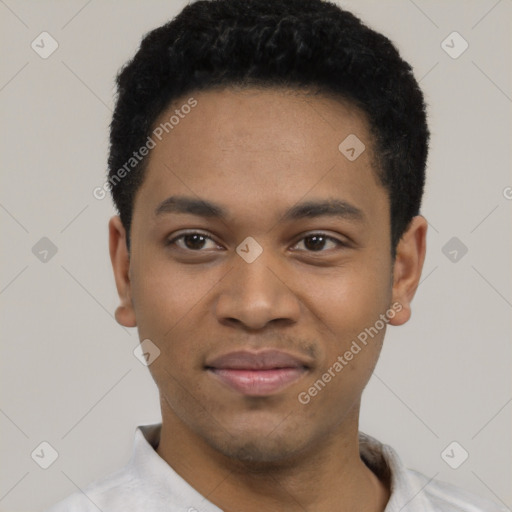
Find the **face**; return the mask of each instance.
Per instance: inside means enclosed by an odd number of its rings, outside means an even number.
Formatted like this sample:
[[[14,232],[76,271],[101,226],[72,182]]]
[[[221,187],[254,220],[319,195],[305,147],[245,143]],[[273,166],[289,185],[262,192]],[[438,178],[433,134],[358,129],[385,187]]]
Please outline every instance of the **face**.
[[[137,326],[141,340],[149,339],[161,352],[149,368],[161,394],[163,418],[228,457],[258,461],[284,460],[313,449],[349,425],[356,426],[360,397],[378,359],[386,326],[406,322],[423,263],[425,227],[423,218],[417,217],[399,247],[396,261],[391,260],[389,196],[378,180],[373,165],[372,142],[364,116],[353,107],[337,100],[296,91],[251,89],[243,91],[228,89],[194,94],[197,104],[151,151],[144,181],[137,193],[133,213],[130,256],[126,253],[125,234],[118,217],[110,223],[111,252],[121,303],[116,319],[125,326]],[[339,151],[340,143],[353,133],[366,147],[357,158],[358,148]],[[168,120],[187,97],[164,113],[155,125]]]

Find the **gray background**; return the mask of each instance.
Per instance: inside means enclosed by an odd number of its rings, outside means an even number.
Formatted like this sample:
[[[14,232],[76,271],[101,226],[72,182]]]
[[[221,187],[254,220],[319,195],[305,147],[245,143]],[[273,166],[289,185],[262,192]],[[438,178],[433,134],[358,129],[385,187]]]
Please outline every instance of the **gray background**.
[[[2,234],[0,289],[2,337],[0,415],[0,510],[5,511],[41,510],[98,477],[121,467],[130,456],[135,426],[160,421],[157,390],[146,368],[132,355],[138,341],[136,330],[119,327],[112,316],[117,300],[107,249],[107,221],[113,210],[109,199],[96,200],[91,191],[104,182],[115,72],[136,50],[143,34],[178,13],[186,1],[28,1],[0,0],[2,64],[0,73],[1,157],[0,219]],[[435,478],[452,482],[511,507],[511,417],[512,413],[510,327],[511,300],[511,155],[511,0],[449,1],[420,0],[354,1],[341,2],[394,41],[413,66],[429,102],[432,137],[427,192],[422,213],[429,219],[428,254],[411,321],[403,327],[389,329],[381,360],[364,396],[361,429],[396,448],[407,465]],[[47,469],[40,468],[30,455],[45,440],[58,451],[58,459]],[[440,453],[455,440],[470,456],[457,470],[448,466]],[[43,30],[49,32],[60,47],[45,60],[30,47]],[[440,45],[455,30],[470,44],[467,50],[455,60]],[[462,49],[460,40],[447,39],[452,52]],[[58,248],[55,256],[48,250],[46,237]],[[456,463],[463,452],[457,447],[451,454]],[[455,236],[458,247],[446,244]],[[461,242],[469,251],[463,256]]]

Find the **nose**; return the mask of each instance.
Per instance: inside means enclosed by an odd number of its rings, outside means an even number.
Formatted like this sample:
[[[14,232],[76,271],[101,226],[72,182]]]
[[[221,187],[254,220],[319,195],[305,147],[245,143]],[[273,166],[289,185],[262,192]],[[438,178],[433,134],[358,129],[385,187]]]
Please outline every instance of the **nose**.
[[[221,287],[215,307],[215,311],[218,321],[222,324],[241,327],[247,330],[262,330],[269,324],[278,325],[276,324],[289,325],[298,321],[301,307],[299,299],[293,291],[293,282],[286,276],[282,267],[267,257],[268,251],[264,251],[262,255],[254,262],[248,263],[240,258],[222,282]]]

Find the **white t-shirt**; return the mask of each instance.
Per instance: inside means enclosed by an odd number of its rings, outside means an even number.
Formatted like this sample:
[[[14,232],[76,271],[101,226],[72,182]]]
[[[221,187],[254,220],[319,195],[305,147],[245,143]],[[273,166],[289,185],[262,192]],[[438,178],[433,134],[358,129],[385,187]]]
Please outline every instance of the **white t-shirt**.
[[[124,468],[92,483],[82,491],[78,491],[50,508],[47,512],[128,512],[132,511],[159,512],[222,512],[219,508],[206,499],[173,470],[155,451],[159,441],[161,424],[137,426],[132,457]],[[384,512],[501,512],[507,509],[452,485],[430,479],[419,473],[405,468],[395,451],[390,447],[365,434],[359,433],[361,459],[377,474],[389,472],[391,485],[391,495]]]

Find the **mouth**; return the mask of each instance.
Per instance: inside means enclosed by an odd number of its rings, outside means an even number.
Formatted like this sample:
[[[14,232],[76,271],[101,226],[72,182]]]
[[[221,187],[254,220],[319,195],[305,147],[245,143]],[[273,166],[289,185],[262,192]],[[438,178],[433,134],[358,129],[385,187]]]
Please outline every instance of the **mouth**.
[[[232,352],[216,358],[205,365],[205,369],[213,377],[231,389],[246,396],[269,396],[282,391],[305,375],[310,369],[310,363],[306,360],[288,353],[276,350],[265,350],[258,352],[242,351]]]

